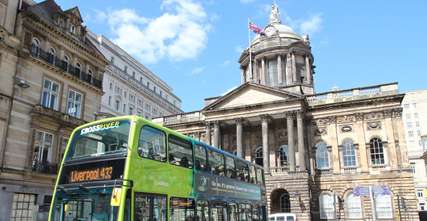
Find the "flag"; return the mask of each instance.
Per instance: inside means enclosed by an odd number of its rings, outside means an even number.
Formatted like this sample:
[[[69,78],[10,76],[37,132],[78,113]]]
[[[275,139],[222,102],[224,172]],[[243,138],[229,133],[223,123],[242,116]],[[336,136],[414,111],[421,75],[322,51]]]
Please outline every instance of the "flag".
[[[251,22],[249,22],[249,30],[253,31],[253,32],[258,34],[262,33],[262,29],[260,28],[255,24]]]

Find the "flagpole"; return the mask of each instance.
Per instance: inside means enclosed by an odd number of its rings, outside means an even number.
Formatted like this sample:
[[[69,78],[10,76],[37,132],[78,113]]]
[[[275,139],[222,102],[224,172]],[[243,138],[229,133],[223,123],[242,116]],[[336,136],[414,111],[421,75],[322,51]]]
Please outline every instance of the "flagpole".
[[[250,25],[250,20],[248,17],[248,41],[249,57],[249,66],[250,80],[252,83],[253,79],[252,64],[252,60],[251,43],[251,31],[249,27]]]

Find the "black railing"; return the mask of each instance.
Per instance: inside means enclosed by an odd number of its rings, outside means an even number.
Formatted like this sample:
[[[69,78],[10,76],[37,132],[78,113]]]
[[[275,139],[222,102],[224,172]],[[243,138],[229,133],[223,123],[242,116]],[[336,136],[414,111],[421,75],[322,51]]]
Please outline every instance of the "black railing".
[[[32,169],[32,171],[40,172],[41,173],[52,174],[56,174],[57,172],[58,167],[57,164],[47,163],[49,162],[45,162],[43,163],[34,163]]]
[[[52,54],[45,51],[38,47],[32,47],[31,50],[31,55],[36,58],[38,58],[61,69],[63,71],[81,80],[98,88],[102,89],[102,80],[97,79],[95,78],[91,75],[83,71],[81,71],[81,69],[69,64],[67,61],[62,60],[58,57],[57,57]]]

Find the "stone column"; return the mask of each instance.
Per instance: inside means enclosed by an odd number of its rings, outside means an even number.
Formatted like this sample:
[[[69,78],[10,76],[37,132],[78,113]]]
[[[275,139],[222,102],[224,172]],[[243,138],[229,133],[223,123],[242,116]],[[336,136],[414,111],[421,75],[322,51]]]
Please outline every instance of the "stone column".
[[[219,148],[220,140],[220,130],[219,121],[215,121],[214,124],[214,135],[213,144],[211,144],[215,147]]]
[[[244,84],[246,81],[246,73],[245,69],[242,68],[241,71],[241,84]]]
[[[237,148],[236,152],[238,157],[242,157],[243,155],[243,147],[242,142],[243,144],[242,135],[242,119],[240,118],[236,120],[236,144]]]
[[[266,69],[265,68],[265,58],[262,58],[261,63],[261,71],[260,76],[261,84],[265,84],[266,83],[265,74]]]
[[[292,83],[292,75],[293,77],[292,70],[292,62],[291,55],[289,52],[286,56],[286,83],[287,85],[291,85]]]
[[[282,61],[280,53],[277,58],[277,67],[278,81],[278,85],[281,85],[283,81],[282,74]]]
[[[311,84],[311,67],[310,62],[309,55],[306,55],[305,57],[306,73],[306,82],[307,84]]]
[[[213,144],[211,142],[211,127],[210,122],[207,122],[206,125],[206,136],[205,140],[206,138],[206,143],[210,144],[209,145]]]
[[[294,118],[294,114],[290,113],[286,115],[287,124],[288,146],[288,158],[289,170],[291,171],[295,171],[295,154],[294,135],[294,121],[293,123]]]
[[[300,80],[298,79],[297,78],[296,62],[296,60],[295,55],[296,54],[292,53],[292,82],[297,82]]]
[[[298,145],[299,163],[299,167],[300,171],[305,171],[306,169],[305,154],[304,139],[303,114],[300,110],[297,114],[297,127]]]
[[[269,169],[270,161],[269,155],[268,138],[268,116],[263,116],[261,117],[262,135],[262,139],[263,157],[263,161],[264,171],[267,173],[269,173]]]
[[[253,72],[251,78],[251,82],[255,82],[257,83],[259,82],[258,79],[257,75],[258,71],[258,67],[257,62],[259,62],[255,59],[254,58],[253,65]]]

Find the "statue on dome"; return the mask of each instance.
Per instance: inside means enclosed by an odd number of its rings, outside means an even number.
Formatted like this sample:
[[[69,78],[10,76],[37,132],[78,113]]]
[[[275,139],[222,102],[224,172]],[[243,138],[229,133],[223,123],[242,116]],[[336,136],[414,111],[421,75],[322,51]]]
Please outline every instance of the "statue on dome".
[[[272,7],[270,16],[269,21],[270,19],[270,24],[277,23],[281,23],[280,18],[280,13],[277,5],[275,4],[276,3],[272,4]]]

